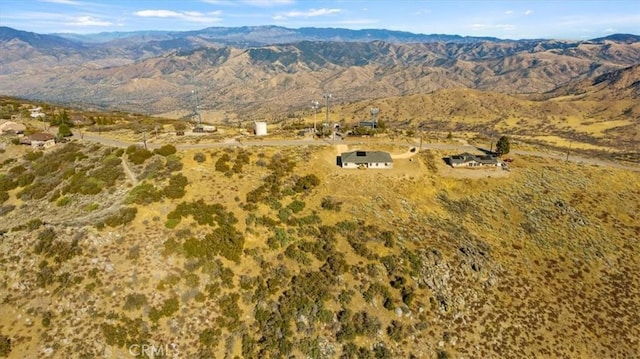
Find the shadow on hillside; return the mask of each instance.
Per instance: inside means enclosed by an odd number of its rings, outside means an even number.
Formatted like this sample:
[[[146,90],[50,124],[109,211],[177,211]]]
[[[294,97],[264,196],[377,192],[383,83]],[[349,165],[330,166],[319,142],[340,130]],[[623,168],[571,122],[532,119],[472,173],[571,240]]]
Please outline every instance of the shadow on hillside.
[[[478,151],[482,152],[486,155],[497,156],[497,153],[488,149],[480,147],[475,146],[475,147]]]

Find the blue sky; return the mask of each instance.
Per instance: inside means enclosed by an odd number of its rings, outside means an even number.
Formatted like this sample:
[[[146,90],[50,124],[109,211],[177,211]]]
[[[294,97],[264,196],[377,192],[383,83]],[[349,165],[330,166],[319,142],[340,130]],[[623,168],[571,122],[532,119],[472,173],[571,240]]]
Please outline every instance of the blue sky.
[[[514,39],[527,38],[582,39],[594,38],[616,33],[640,34],[640,1],[611,0],[607,1],[559,1],[549,0],[527,1],[493,1],[359,0],[129,0],[0,0],[0,25],[41,33],[65,32],[78,33],[149,30],[193,30],[208,27],[227,27],[265,25],[276,25],[294,28],[305,27],[337,27],[353,29],[379,28],[429,34],[434,33],[476,36],[491,36]]]

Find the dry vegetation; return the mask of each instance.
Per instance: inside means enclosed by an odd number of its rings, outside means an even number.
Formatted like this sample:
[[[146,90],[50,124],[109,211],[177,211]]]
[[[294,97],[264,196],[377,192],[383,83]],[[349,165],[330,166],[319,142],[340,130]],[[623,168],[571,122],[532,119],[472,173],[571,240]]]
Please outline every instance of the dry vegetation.
[[[169,147],[148,154],[139,149],[118,150],[68,143],[43,154],[26,152],[14,145],[0,154],[1,217],[0,282],[0,353],[18,357],[127,357],[132,344],[168,345],[167,354],[182,357],[312,357],[316,358],[467,357],[634,357],[639,346],[640,264],[636,255],[640,248],[640,184],[637,173],[517,156],[507,177],[489,175],[474,179],[449,177],[439,151],[422,151],[410,159],[397,159],[393,171],[341,170],[335,166],[335,150],[327,147],[237,148],[174,152]],[[139,182],[134,188],[122,173],[121,160],[128,163]]]

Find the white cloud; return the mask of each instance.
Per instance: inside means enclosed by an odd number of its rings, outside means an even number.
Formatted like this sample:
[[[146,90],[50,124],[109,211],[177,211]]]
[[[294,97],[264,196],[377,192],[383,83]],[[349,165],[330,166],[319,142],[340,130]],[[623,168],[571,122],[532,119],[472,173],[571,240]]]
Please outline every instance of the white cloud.
[[[286,5],[291,5],[295,3],[295,1],[293,0],[245,0],[242,2],[248,5],[260,7],[270,7]]]
[[[110,26],[114,24],[108,21],[102,20],[89,16],[79,16],[69,22],[68,25],[79,26]]]
[[[214,23],[222,20],[218,17],[223,13],[220,11],[216,11],[205,13],[198,12],[194,11],[184,11],[184,12],[169,10],[143,10],[133,13],[140,17],[172,18],[180,19],[186,21],[190,22],[203,23]]]
[[[511,10],[507,10],[506,12],[505,10],[505,14],[509,15],[513,13],[513,11]]]
[[[423,9],[421,10],[417,10],[415,13],[415,15],[426,15],[431,13],[432,11],[428,9]]]
[[[516,26],[511,24],[489,24],[478,23],[474,24],[471,24],[469,27],[474,31],[478,31],[492,29],[496,29],[510,31],[516,29]]]
[[[312,9],[305,11],[292,11],[274,16],[274,20],[281,20],[287,18],[305,18],[323,16],[337,14],[341,12],[341,9],[331,9],[324,8],[320,9]]]
[[[135,12],[135,15],[142,17],[163,17],[161,18],[170,17],[179,17],[185,15],[171,10],[143,10]]]
[[[524,15],[529,15],[533,13],[533,10],[526,10],[524,13]]]
[[[340,25],[350,26],[361,25],[371,25],[379,23],[379,21],[378,20],[368,19],[350,19],[348,20],[337,21],[333,24]]]
[[[56,4],[73,5],[82,5],[83,3],[78,1],[72,0],[39,0],[42,2],[52,3]]]

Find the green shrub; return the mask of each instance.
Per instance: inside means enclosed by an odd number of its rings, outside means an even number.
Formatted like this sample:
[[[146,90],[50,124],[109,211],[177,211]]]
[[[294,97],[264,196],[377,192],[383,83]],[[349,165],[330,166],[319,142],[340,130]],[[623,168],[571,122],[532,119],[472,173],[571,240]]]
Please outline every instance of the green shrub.
[[[51,228],[46,228],[38,234],[37,241],[33,251],[37,254],[45,254],[49,252],[53,246],[53,243],[55,239],[56,235],[55,231]]]
[[[143,205],[147,205],[161,200],[162,196],[162,193],[156,189],[154,185],[144,182],[137,186],[132,189],[127,196],[125,200],[125,204],[131,204],[133,203]]]
[[[45,328],[49,328],[51,324],[51,320],[53,317],[53,313],[50,311],[46,311],[43,313],[42,322],[42,326]]]
[[[12,345],[11,339],[9,336],[1,335],[0,336],[0,356],[3,357],[8,357],[12,349],[11,347]]]
[[[154,153],[158,154],[165,157],[175,154],[177,152],[176,147],[170,144],[165,144],[167,145],[163,145],[161,148],[154,150]]]
[[[175,155],[171,155],[167,157],[166,158],[166,164],[165,166],[168,173],[176,172],[182,170],[183,166],[183,165],[179,157]]]
[[[84,173],[77,173],[69,179],[68,184],[63,188],[62,193],[77,193],[87,195],[94,195],[100,193],[105,184],[104,182],[99,180],[96,178],[88,176]]]
[[[8,191],[14,189],[18,186],[18,182],[11,177],[5,174],[0,174],[0,191]]]
[[[274,236],[271,237],[267,239],[267,244],[271,249],[275,249],[279,248],[284,247],[291,241],[291,238],[288,236],[283,228],[277,228],[276,227]]]
[[[318,177],[313,174],[310,174],[305,176],[298,179],[293,187],[293,190],[298,193],[304,192],[309,190],[319,185],[320,181]]]
[[[305,202],[297,200],[295,200],[291,202],[287,207],[289,209],[294,213],[298,213],[302,211],[305,207]]]
[[[145,295],[141,293],[140,294],[132,293],[133,294],[128,294],[125,300],[125,303],[123,307],[124,310],[134,310],[139,309],[148,304],[148,303],[147,299]]]
[[[33,219],[29,221],[28,221],[26,225],[26,227],[29,231],[33,231],[38,229],[42,226],[43,222],[39,219]]]
[[[28,161],[35,161],[43,156],[44,153],[41,151],[29,151],[24,155],[24,159]]]
[[[17,177],[17,183],[18,187],[24,187],[32,183],[35,179],[35,175],[31,172],[27,172],[22,174]]]
[[[132,145],[127,148],[126,152],[128,156],[128,158],[133,164],[138,165],[142,164],[149,158],[154,155],[152,152],[144,148],[134,145]]]
[[[18,197],[22,198],[23,200],[34,199],[39,199],[43,198],[54,190],[54,188],[58,186],[59,180],[53,179],[47,181],[43,181],[39,179],[39,180],[27,186],[21,191],[18,193]]]
[[[321,204],[321,208],[327,210],[338,211],[342,210],[341,209],[342,202],[338,201],[335,199],[331,197],[324,197],[322,200]]]
[[[194,160],[199,163],[202,163],[206,161],[206,156],[202,153],[199,152],[194,155]]]
[[[102,165],[91,172],[91,176],[103,182],[105,187],[110,187],[114,185],[117,180],[124,177],[124,172],[121,165],[122,160],[119,158],[111,155],[102,160]]]
[[[84,206],[83,205],[83,210],[88,211],[86,212],[91,212],[97,210],[99,208],[99,204],[97,203],[91,203]]]
[[[215,220],[220,226],[227,225],[231,225],[237,223],[237,221],[232,212],[227,212],[223,206],[219,204],[208,204],[204,202],[205,201],[201,199],[192,203],[183,202],[178,205],[175,210],[169,213],[167,217],[169,219],[175,219],[179,220],[184,217],[192,216],[199,225],[205,225],[214,226],[214,217],[215,215]]]
[[[9,194],[5,191],[0,191],[0,204],[4,202],[9,199]]]
[[[73,135],[68,125],[66,124],[61,124],[60,126],[59,124],[57,136],[60,137],[69,137]]]
[[[212,259],[217,255],[221,255],[230,260],[238,262],[243,251],[244,241],[242,234],[233,227],[229,225],[224,225],[217,228],[211,233],[206,235],[204,239],[200,240],[192,238],[185,241],[183,247],[186,258],[195,258]]]
[[[221,172],[225,173],[229,171],[231,169],[230,168],[227,162],[231,160],[230,159],[229,155],[225,153],[220,157],[218,159],[215,164],[215,170]]]
[[[136,216],[137,212],[137,208],[133,207],[126,207],[120,209],[118,213],[105,218],[103,224],[111,227],[115,227],[127,224],[134,220]]]
[[[188,184],[188,180],[183,174],[177,174],[170,178],[168,186],[163,189],[163,192],[166,197],[174,199],[181,198],[186,194],[184,187]]]
[[[169,229],[173,229],[177,227],[177,226],[180,222],[181,221],[180,218],[169,218],[165,223],[165,227]]]
[[[160,318],[165,317],[170,317],[171,315],[179,310],[179,301],[177,297],[173,297],[165,300],[163,304],[160,308],[152,308],[149,312],[149,317],[153,322],[157,322]]]
[[[9,170],[9,173],[12,175],[19,175],[25,172],[26,172],[26,168],[22,165],[18,165],[13,167]]]
[[[393,341],[397,342],[401,342],[405,337],[405,331],[404,327],[401,322],[400,322],[396,320],[392,320],[391,324],[388,326],[386,330],[387,334]]]
[[[221,330],[218,328],[212,329],[214,328],[208,328],[201,332],[199,336],[199,340],[202,345],[206,347],[212,347],[218,344],[219,339],[221,334]]]
[[[70,199],[68,197],[64,196],[57,200],[56,204],[58,207],[62,207],[66,205],[70,202]]]

